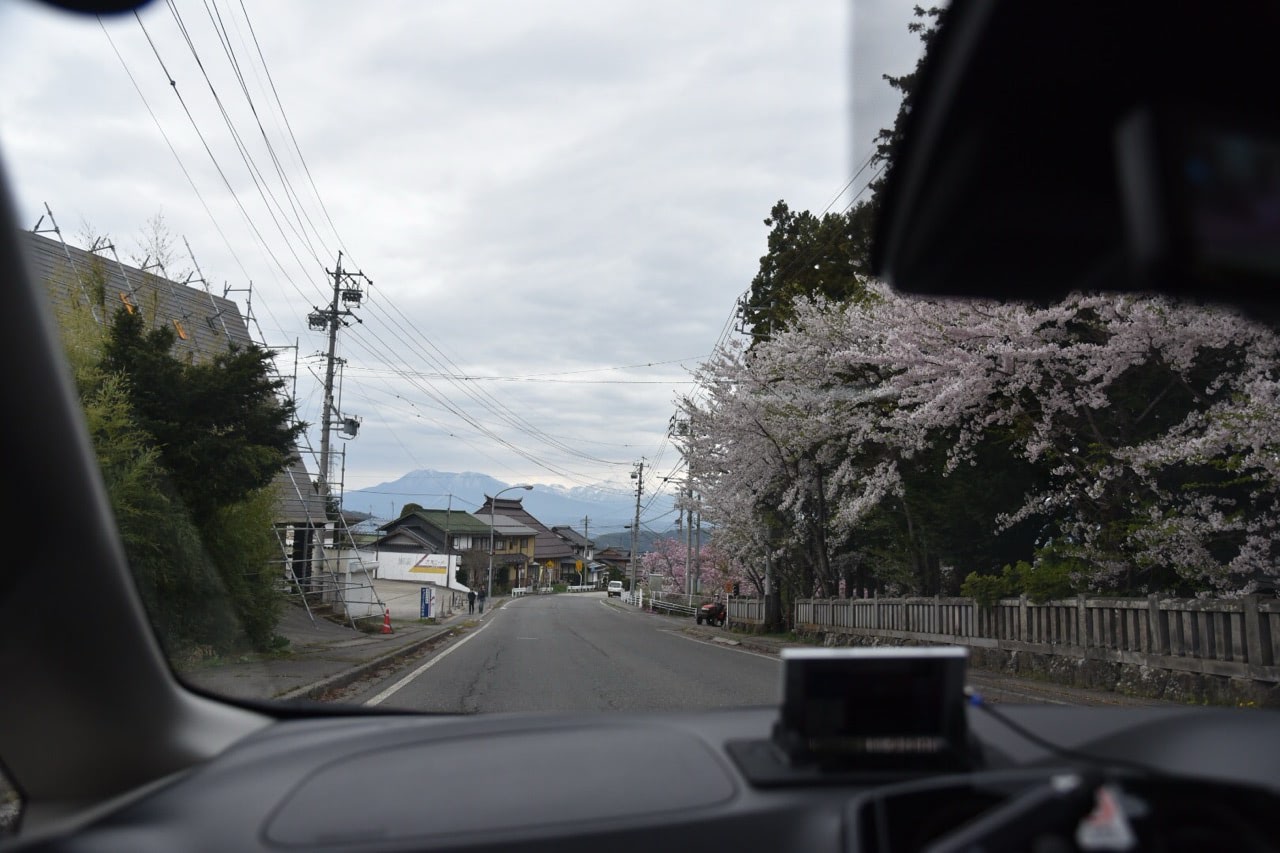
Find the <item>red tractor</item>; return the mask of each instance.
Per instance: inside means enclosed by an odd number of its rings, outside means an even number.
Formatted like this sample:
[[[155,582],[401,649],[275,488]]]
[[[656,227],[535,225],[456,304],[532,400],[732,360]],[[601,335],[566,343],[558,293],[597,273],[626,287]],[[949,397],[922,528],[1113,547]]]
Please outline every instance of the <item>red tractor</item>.
[[[695,615],[696,622],[700,625],[705,622],[710,625],[724,626],[727,618],[727,609],[724,601],[714,600],[701,605]]]

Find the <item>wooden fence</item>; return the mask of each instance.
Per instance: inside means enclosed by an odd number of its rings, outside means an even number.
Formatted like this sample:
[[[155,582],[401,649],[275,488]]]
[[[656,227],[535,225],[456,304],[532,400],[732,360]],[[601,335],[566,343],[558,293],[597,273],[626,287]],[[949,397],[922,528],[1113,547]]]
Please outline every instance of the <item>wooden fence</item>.
[[[763,599],[757,598],[736,598],[732,597],[727,600],[727,617],[730,622],[740,622],[752,624],[763,624],[765,617],[765,604]]]
[[[1033,605],[1024,598],[1003,600],[984,608],[971,599],[937,598],[800,600],[795,606],[795,628],[802,631],[880,637],[888,639],[932,642],[1116,662],[1280,683],[1280,599],[1254,596],[1235,599],[1191,600],[1148,598],[1082,597]],[[756,621],[747,612],[748,604],[759,599],[738,600],[742,622]],[[736,618],[731,604],[730,621]]]

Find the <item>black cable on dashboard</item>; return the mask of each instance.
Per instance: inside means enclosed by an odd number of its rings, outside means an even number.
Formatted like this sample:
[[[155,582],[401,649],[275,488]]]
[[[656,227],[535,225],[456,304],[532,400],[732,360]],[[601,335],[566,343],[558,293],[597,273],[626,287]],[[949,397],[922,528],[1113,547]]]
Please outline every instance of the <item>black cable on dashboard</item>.
[[[981,695],[969,688],[965,688],[968,704],[982,710],[1009,729],[1029,741],[1057,756],[1073,761],[1086,763],[1104,768],[1117,768],[1130,770],[1144,776],[1157,777],[1166,777],[1170,775],[1159,769],[1139,762],[1122,759],[1109,758],[1090,754],[1057,744],[1033,732],[1011,718],[998,711],[985,701]]]

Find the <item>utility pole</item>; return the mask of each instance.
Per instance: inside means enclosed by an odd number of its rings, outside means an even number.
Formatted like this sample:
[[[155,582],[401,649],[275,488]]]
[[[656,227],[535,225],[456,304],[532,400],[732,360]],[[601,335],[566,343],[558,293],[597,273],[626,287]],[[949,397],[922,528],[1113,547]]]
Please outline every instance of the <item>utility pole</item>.
[[[454,581],[454,571],[452,561],[452,550],[450,530],[451,520],[451,510],[452,494],[449,493],[446,513],[445,526],[445,549],[446,565],[445,569],[446,573],[446,587],[451,589]],[[468,581],[472,580],[468,577]]]
[[[317,561],[328,570],[328,557],[325,549],[330,520],[340,522],[340,517],[331,518],[337,511],[333,497],[331,478],[331,431],[337,424],[338,408],[335,404],[334,392],[337,334],[340,325],[348,325],[344,317],[351,317],[360,323],[348,306],[357,307],[363,295],[358,279],[370,282],[362,273],[344,273],[342,269],[342,255],[339,251],[334,270],[330,273],[333,278],[333,291],[330,304],[322,309],[315,306],[308,316],[308,327],[314,331],[327,331],[328,339],[326,355],[320,454],[317,490],[325,506],[325,519],[315,543]],[[353,418],[343,423],[343,432],[354,438],[359,421]],[[340,523],[333,526],[334,545],[338,546],[338,531],[343,528]]]
[[[684,529],[685,545],[685,581],[690,604],[695,593],[700,592],[697,585],[700,578],[700,562],[694,554],[694,529],[693,488],[691,450],[693,431],[692,413],[685,417],[680,417],[680,412],[688,412],[691,407],[689,399],[685,397],[678,401],[677,413],[672,416],[669,422],[669,437],[677,439],[684,437],[681,453],[685,457],[686,469],[686,480],[683,497],[684,508],[677,521],[678,526],[681,518],[685,519]],[[700,528],[698,546],[700,551]]]
[[[583,563],[584,571],[580,572],[580,584],[585,586],[585,569],[589,568],[591,560],[591,546],[589,538],[589,516],[584,516],[583,522],[584,528],[584,540],[586,540],[583,551]]]
[[[368,278],[361,273],[344,272],[342,268],[342,253],[339,252],[335,268],[332,272],[333,286],[331,302],[326,309],[315,308],[308,317],[309,327],[315,331],[328,330],[328,341],[325,364],[325,373],[318,484],[320,493],[327,502],[331,495],[330,471],[331,467],[331,432],[337,421],[337,408],[335,404],[334,389],[337,338],[339,326],[346,325],[345,317],[351,317],[360,323],[348,306],[358,306],[363,296],[359,279],[371,284]]]
[[[685,538],[686,550],[685,569],[686,585],[689,591],[689,603],[692,604],[692,595],[701,591],[696,589],[696,578],[693,572],[692,562],[693,534],[692,483],[686,483],[686,495],[688,502],[685,509],[687,520],[685,527]]]
[[[639,530],[639,523],[643,485],[644,462],[643,457],[636,465],[636,470],[632,472],[631,477],[636,480],[636,498],[631,540],[630,561],[631,589],[633,598],[637,589],[638,576],[637,572],[638,568],[637,558]]]

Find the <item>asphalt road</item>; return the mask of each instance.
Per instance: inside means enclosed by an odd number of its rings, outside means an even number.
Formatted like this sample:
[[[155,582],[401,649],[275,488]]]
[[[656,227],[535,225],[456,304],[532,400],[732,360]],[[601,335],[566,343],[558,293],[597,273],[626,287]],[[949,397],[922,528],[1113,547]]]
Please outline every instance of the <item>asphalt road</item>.
[[[353,700],[393,708],[455,713],[535,711],[662,710],[778,704],[780,662],[775,658],[689,638],[675,630],[671,620],[643,613],[597,594],[535,596],[514,600],[486,615],[480,626],[446,648],[365,689]]]

